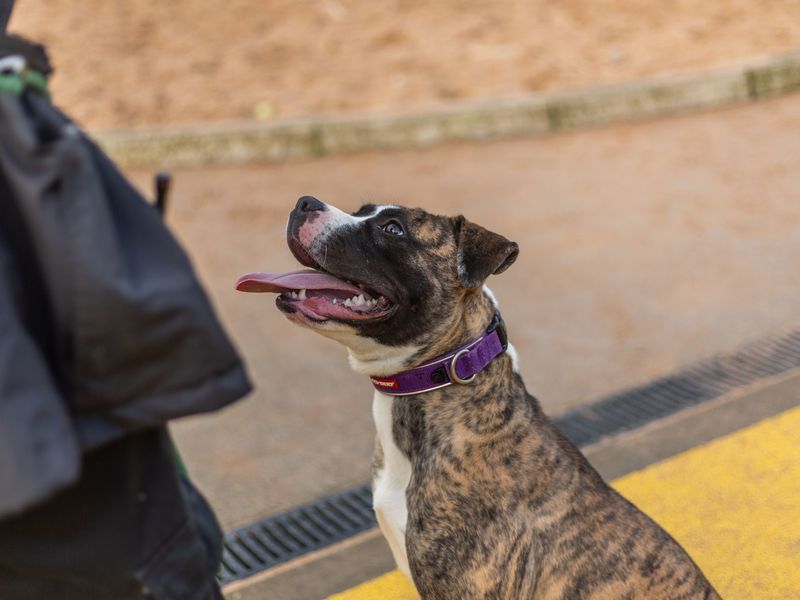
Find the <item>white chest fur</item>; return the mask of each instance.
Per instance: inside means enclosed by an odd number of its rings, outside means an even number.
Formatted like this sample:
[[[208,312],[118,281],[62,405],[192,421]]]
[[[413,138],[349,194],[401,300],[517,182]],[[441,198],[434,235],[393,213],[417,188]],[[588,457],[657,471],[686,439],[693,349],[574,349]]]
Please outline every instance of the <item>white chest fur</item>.
[[[373,402],[373,416],[377,431],[378,440],[382,448],[383,456],[383,467],[376,472],[374,480],[373,504],[379,525],[388,542],[398,568],[411,580],[405,537],[408,509],[407,511],[406,492],[411,474],[411,463],[401,452],[395,443],[392,433],[392,404],[398,400],[375,391]]]

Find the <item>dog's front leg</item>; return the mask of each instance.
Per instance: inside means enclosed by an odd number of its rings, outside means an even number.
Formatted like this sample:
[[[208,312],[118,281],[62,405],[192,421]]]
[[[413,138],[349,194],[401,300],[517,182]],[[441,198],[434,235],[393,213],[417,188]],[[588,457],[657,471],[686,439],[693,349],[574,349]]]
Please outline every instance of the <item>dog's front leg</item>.
[[[389,545],[398,568],[412,582],[406,546],[406,526],[408,514],[406,492],[411,475],[411,464],[396,445],[392,436],[392,404],[395,399],[376,392],[373,404],[373,415],[377,429],[376,444],[372,470],[373,476],[373,505],[379,526]]]

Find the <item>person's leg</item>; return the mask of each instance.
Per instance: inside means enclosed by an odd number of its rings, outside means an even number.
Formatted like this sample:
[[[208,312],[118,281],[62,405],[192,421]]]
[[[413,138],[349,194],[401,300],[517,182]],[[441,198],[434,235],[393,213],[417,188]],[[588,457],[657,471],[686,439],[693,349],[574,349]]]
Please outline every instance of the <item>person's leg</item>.
[[[80,482],[43,504],[13,518],[0,521],[0,598],[7,600],[38,598],[56,598],[63,600],[131,600],[144,598],[218,600],[221,596],[214,577],[220,554],[221,534],[211,511],[193,488],[184,488],[174,465],[169,437],[165,430],[150,430],[133,434],[100,448],[85,457]]]

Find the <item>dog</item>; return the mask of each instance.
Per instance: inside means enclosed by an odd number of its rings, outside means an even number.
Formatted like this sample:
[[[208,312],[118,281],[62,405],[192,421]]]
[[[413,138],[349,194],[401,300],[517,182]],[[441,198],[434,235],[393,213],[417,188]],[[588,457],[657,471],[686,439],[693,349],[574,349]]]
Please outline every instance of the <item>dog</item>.
[[[574,445],[553,426],[524,385],[495,298],[483,282],[509,268],[518,256],[518,245],[459,216],[452,218],[392,205],[366,205],[351,215],[307,195],[298,201],[287,222],[287,244],[297,260],[308,269],[281,275],[254,273],[241,277],[236,287],[241,291],[279,293],[275,305],[292,321],[345,345],[353,370],[370,377],[375,388],[372,410],[377,432],[372,474],[375,515],[397,564],[424,600],[504,599],[579,600],[660,600],[719,599],[719,595],[680,545],[648,517],[609,487]]]

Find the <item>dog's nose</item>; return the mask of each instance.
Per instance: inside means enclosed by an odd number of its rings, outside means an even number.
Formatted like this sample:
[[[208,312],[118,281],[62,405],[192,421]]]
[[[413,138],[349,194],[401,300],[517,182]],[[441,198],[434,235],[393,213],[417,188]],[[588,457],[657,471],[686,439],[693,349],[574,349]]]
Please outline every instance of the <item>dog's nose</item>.
[[[325,203],[311,196],[303,196],[298,201],[295,210],[302,213],[317,212],[321,212],[327,210]]]

